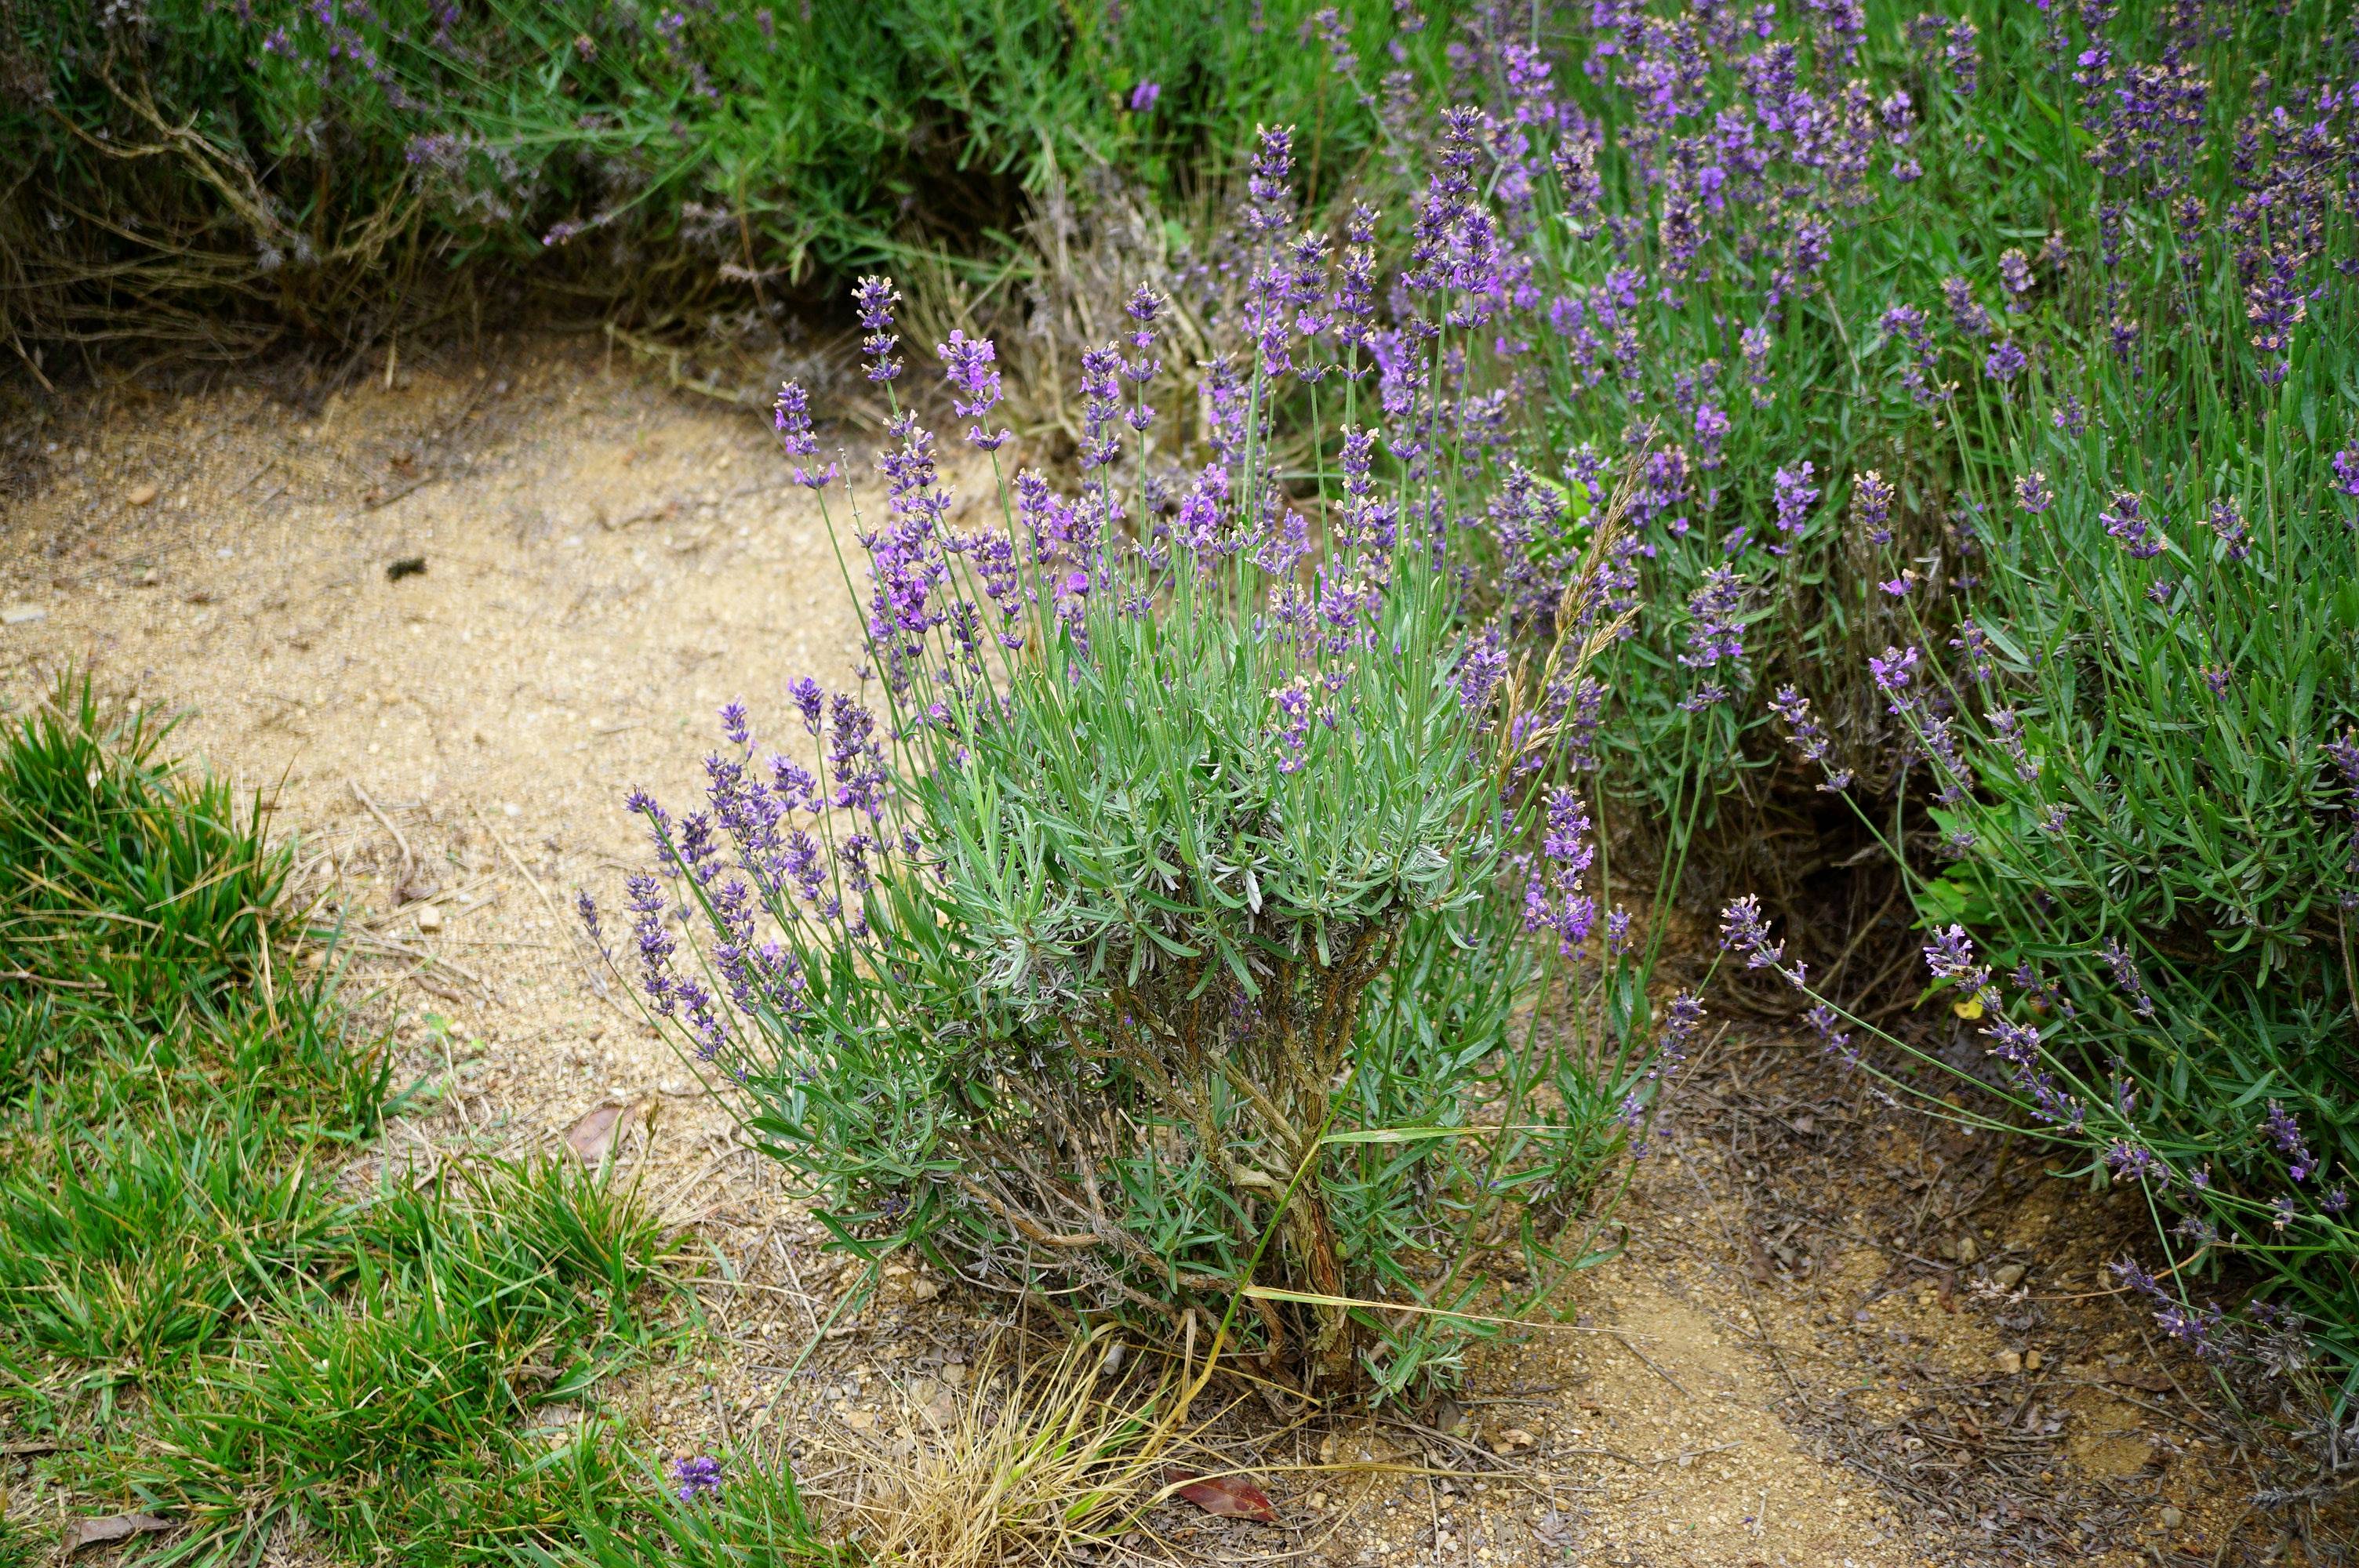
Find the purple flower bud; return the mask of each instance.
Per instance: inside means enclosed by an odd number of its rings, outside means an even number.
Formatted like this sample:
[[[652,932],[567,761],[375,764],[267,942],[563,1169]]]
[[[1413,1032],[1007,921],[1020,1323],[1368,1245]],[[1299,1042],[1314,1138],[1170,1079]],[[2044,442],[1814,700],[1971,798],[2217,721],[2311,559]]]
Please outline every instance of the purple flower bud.
[[[673,1477],[678,1488],[678,1495],[682,1502],[692,1503],[701,1496],[718,1497],[723,1483],[723,1471],[720,1461],[708,1455],[700,1455],[676,1460],[672,1467]]]
[[[1151,113],[1155,107],[1163,89],[1160,83],[1147,80],[1141,80],[1134,87],[1128,100],[1128,108],[1132,114],[1143,115]]]

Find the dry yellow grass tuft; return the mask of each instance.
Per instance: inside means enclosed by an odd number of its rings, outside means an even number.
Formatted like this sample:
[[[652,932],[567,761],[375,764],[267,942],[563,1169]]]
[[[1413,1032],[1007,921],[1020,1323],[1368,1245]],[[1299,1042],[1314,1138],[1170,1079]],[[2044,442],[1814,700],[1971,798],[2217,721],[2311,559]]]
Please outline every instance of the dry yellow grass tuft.
[[[904,1389],[897,1411],[874,1433],[831,1431],[818,1435],[813,1447],[844,1480],[822,1490],[835,1524],[880,1563],[964,1568],[1070,1562],[1075,1547],[1106,1548],[1137,1526],[1141,1513],[1168,1490],[1162,1476],[1187,1417],[1179,1379],[1168,1373],[1144,1390],[1134,1381],[1109,1394],[1100,1378],[1116,1331],[1108,1326],[1072,1341],[1046,1368],[1026,1368],[1008,1357],[986,1357],[995,1368],[952,1408],[921,1403]]]

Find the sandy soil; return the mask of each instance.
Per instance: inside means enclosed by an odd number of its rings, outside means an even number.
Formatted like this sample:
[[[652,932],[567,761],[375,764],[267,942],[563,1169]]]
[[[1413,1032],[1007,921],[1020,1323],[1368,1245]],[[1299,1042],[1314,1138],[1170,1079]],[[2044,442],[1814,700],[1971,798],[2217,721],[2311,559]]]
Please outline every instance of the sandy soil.
[[[856,631],[817,508],[784,478],[766,428],[740,410],[690,399],[563,342],[509,344],[483,362],[375,375],[307,416],[245,385],[171,397],[117,388],[38,431],[32,481],[0,507],[0,689],[18,702],[71,661],[115,691],[189,711],[180,741],[210,765],[267,795],[303,854],[302,881],[352,923],[353,975],[435,1093],[389,1136],[382,1159],[420,1161],[546,1145],[602,1107],[619,1108],[625,1163],[709,1265],[712,1332],[694,1356],[632,1382],[621,1400],[647,1439],[679,1453],[829,1423],[857,1433],[960,1398],[991,1311],[904,1271],[792,1378],[787,1375],[845,1277],[716,1101],[586,965],[566,907],[580,886],[612,894],[640,849],[619,799],[635,784],[689,797],[718,704],[736,695],[775,713],[793,676],[849,678]],[[1628,1206],[1629,1249],[1567,1287],[1567,1326],[1486,1354],[1464,1398],[1412,1423],[1321,1422],[1236,1440],[1240,1462],[1270,1464],[1284,1530],[1169,1514],[1179,1544],[1212,1562],[1288,1553],[1332,1564],[1902,1565],[1989,1561],[2211,1562],[2212,1534],[2240,1512],[2186,1366],[2156,1359],[2096,1271],[2123,1217],[2063,1195],[2020,1158],[1893,1113],[1789,1044],[1739,1037],[1695,1070],[1675,1133],[1644,1162]],[[1289,1476],[1330,1438],[1350,1452],[1414,1454],[1483,1479]]]

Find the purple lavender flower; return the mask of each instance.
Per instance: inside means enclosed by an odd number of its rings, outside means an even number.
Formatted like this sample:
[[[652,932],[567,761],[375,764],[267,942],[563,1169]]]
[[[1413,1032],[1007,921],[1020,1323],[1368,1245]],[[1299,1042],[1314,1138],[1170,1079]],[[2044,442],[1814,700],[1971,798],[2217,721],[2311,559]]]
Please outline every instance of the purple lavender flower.
[[[1707,470],[1718,470],[1723,464],[1723,443],[1732,425],[1728,417],[1714,403],[1705,402],[1697,407],[1694,416],[1694,428],[1698,443],[1697,463],[1699,468]]]
[[[723,1483],[723,1470],[720,1461],[709,1455],[701,1454],[676,1460],[671,1468],[680,1501],[692,1504],[699,1497],[718,1497]]]
[[[2042,514],[2053,504],[2055,497],[2044,470],[2034,470],[2017,478],[2015,488],[2017,503],[2026,513],[2035,515]]]
[[[937,352],[945,366],[945,379],[954,391],[953,409],[958,417],[977,422],[967,430],[967,439],[981,451],[995,451],[1013,437],[1006,428],[993,436],[983,422],[1002,398],[1002,376],[995,367],[995,347],[990,339],[968,339],[962,330],[954,328],[948,341],[938,346]]]
[[[1890,545],[1894,536],[1890,523],[1896,488],[1875,469],[1854,475],[1852,505],[1854,518],[1872,545],[1880,547]]]
[[[1248,180],[1247,227],[1266,235],[1274,235],[1291,222],[1293,197],[1288,182],[1291,170],[1291,126],[1260,127],[1257,146]]]
[[[1826,1003],[1816,1003],[1805,1012],[1805,1020],[1821,1040],[1826,1053],[1838,1056],[1845,1067],[1856,1067],[1861,1054],[1854,1046],[1851,1033],[1837,1027],[1841,1021],[1841,1014]]]
[[[2003,289],[2011,297],[2019,297],[2030,291],[2036,283],[2032,268],[2024,252],[2017,248],[2009,248],[2002,253],[1998,264]],[[2010,310],[2021,308],[2011,300],[2008,307]]]
[[[612,954],[603,938],[599,910],[593,897],[585,890],[577,892],[576,909],[584,931],[593,948],[611,963]]]
[[[1080,383],[1083,399],[1083,417],[1080,458],[1084,471],[1113,464],[1120,453],[1120,439],[1114,429],[1121,418],[1121,356],[1117,348],[1111,343],[1085,351],[1082,357]]]
[[[2168,540],[2154,530],[2151,522],[2144,515],[2142,500],[2133,492],[2116,492],[2110,510],[2101,510],[2099,518],[2107,535],[2120,541],[2133,558],[2148,559],[2160,555],[2168,546]]]
[[[2279,1102],[2271,1099],[2261,1129],[2279,1152],[2289,1156],[2288,1175],[2296,1184],[2304,1181],[2318,1169],[2319,1162],[2308,1146],[2296,1119]]]
[[[2157,1014],[2157,1005],[2145,985],[2133,955],[2116,940],[2109,938],[2100,948],[2098,955],[2109,968],[2116,983],[2130,999],[2133,1011],[2141,1019],[2153,1019]]]
[[[2010,383],[2027,368],[2028,361],[2023,350],[2011,339],[2003,339],[1991,350],[1984,362],[1984,373],[1988,378],[2003,384]]]
[[[2148,1149],[2117,1138],[2104,1154],[2104,1163],[2117,1176],[2143,1181],[2150,1180],[2158,1188],[2167,1188],[2170,1182],[2170,1173],[2167,1164]]]
[[[1776,527],[1789,538],[1799,535],[1807,526],[1811,508],[1816,504],[1821,492],[1812,484],[1813,464],[1806,460],[1794,469],[1778,468],[1773,472],[1773,495]],[[1783,555],[1788,546],[1773,544],[1772,553]]]
[[[1972,21],[1961,18],[1952,23],[1948,31],[1943,47],[1943,60],[1952,72],[1952,90],[1960,96],[1970,97],[1975,94],[1978,81],[1977,28]]]
[[[1819,788],[1836,793],[1848,787],[1854,776],[1849,769],[1838,769],[1832,762],[1832,739],[1815,719],[1808,700],[1797,687],[1789,684],[1780,687],[1771,699],[1771,709],[1783,720],[1806,760],[1821,765],[1827,776]]]
[[[1310,691],[1304,682],[1297,680],[1272,690],[1271,697],[1279,715],[1278,742],[1279,750],[1278,772],[1283,774],[1292,774],[1303,768],[1310,718]]]
[[[888,383],[899,376],[904,364],[894,353],[899,340],[893,330],[893,308],[900,298],[890,278],[881,276],[861,277],[853,291],[854,311],[865,333],[861,343],[862,356],[869,362],[864,375],[873,383]]]
[[[1985,1007],[1995,1007],[1996,994],[1990,989],[1990,968],[1977,961],[1972,943],[1962,926],[1954,924],[1944,929],[1937,929],[1922,950],[1932,978],[1955,982],[1984,1002]]]
[[[1995,741],[2012,762],[2018,781],[2027,784],[2036,782],[2041,773],[2041,761],[2028,752],[2018,715],[2011,708],[1999,708],[1985,715]]]
[[[1464,711],[1479,717],[1487,713],[1494,692],[1507,671],[1508,656],[1504,635],[1496,625],[1489,625],[1473,640],[1463,656],[1454,680]]]
[[[2251,545],[2245,535],[2245,524],[2234,502],[2227,498],[2219,498],[2211,503],[2207,512],[2206,523],[2222,544],[2226,558],[2232,562],[2242,562],[2250,556]]]
[[[1912,357],[1901,372],[1902,384],[1909,390],[1913,401],[1921,406],[1930,406],[1950,397],[1950,387],[1933,379],[1938,364],[1938,355],[1923,312],[1912,305],[1899,304],[1888,308],[1882,319],[1883,330],[1907,345]]]
[[[2153,1274],[2144,1270],[2132,1260],[2125,1257],[2109,1267],[2112,1272],[2127,1286],[2151,1300],[2169,1300],[2169,1296]]]
[[[1690,623],[1687,635],[1687,651],[1679,655],[1681,665],[1701,671],[1712,671],[1723,664],[1733,666],[1741,678],[1744,669],[1745,650],[1742,616],[1748,585],[1731,567],[1712,568],[1688,601]],[[1725,696],[1714,681],[1705,688]]]
[[[1595,856],[1590,838],[1592,822],[1575,790],[1559,785],[1547,798],[1546,835],[1540,850],[1546,875],[1533,875],[1526,888],[1525,928],[1528,931],[1549,930],[1558,936],[1561,953],[1570,957],[1578,952],[1595,925],[1596,900],[1581,891],[1581,882]]]
[[[1338,7],[1331,5],[1323,8],[1306,20],[1303,35],[1306,41],[1315,33],[1325,39],[1329,50],[1331,69],[1335,75],[1348,79],[1356,76],[1358,59],[1352,44],[1350,24],[1345,20]]]
[[[1908,689],[1920,657],[1919,649],[1912,645],[1905,650],[1889,645],[1881,655],[1872,655],[1869,661],[1872,677],[1877,688],[1891,697],[1890,710],[1896,714],[1906,713],[1915,701]]]
[[[1964,662],[1969,677],[1978,683],[1988,683],[1995,673],[1989,633],[1970,617],[1961,622],[1959,636],[1950,640],[1950,646],[1959,651]]]
[[[1994,330],[1994,325],[1987,312],[1974,298],[1971,284],[1964,278],[1952,276],[1942,280],[1941,289],[1954,326],[1964,336],[1977,339],[1987,336]]]
[[[816,737],[821,731],[824,694],[811,676],[803,676],[789,682],[788,692],[803,719],[808,732]]]
[[[1768,361],[1772,346],[1771,336],[1766,326],[1756,324],[1745,329],[1740,335],[1739,345],[1747,385],[1751,388],[1751,399],[1756,407],[1767,406],[1773,399],[1768,369]]]
[[[1128,98],[1128,109],[1132,114],[1144,115],[1153,112],[1162,92],[1162,84],[1149,80],[1142,80],[1135,85]]]
[[[1665,1005],[1663,1022],[1656,1039],[1658,1063],[1648,1076],[1669,1076],[1686,1061],[1689,1046],[1707,1018],[1707,1011],[1698,997],[1689,990],[1677,991]],[[1627,942],[1627,913],[1616,911],[1621,916],[1622,940]],[[1614,924],[1613,917],[1609,916],[1609,934]]]
[[[1783,957],[1784,944],[1770,942],[1767,925],[1761,912],[1757,896],[1747,894],[1726,904],[1722,916],[1722,948],[1743,957],[1747,968],[1777,968]]]
[[[2359,445],[2351,445],[2339,449],[2332,455],[2332,465],[2336,480],[2336,488],[2345,496],[2359,497]]]
[[[2307,294],[2298,276],[2299,258],[2289,246],[2282,243],[2271,246],[2266,254],[2267,266],[2257,270],[2247,288],[2247,319],[2256,329],[2250,343],[2264,357],[2258,373],[2265,385],[2274,387],[2282,383],[2290,371],[2291,330],[2307,319]]]
[[[832,462],[816,470],[804,467],[800,461],[817,453],[818,446],[804,389],[799,383],[783,383],[774,406],[774,425],[786,455],[797,461],[792,470],[796,482],[814,490],[822,489],[837,476],[837,467]]]

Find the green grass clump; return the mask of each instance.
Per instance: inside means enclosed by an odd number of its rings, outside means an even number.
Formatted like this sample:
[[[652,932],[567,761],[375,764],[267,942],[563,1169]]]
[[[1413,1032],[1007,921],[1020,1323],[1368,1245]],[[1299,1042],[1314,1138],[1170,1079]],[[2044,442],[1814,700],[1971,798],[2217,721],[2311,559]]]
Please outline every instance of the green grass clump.
[[[647,1343],[629,1313],[630,1298],[649,1281],[657,1250],[654,1226],[642,1209],[604,1194],[593,1177],[542,1163],[450,1178],[420,1193],[396,1188],[352,1215],[329,1240],[311,1275],[261,1303],[240,1344],[148,1424],[148,1442],[111,1460],[124,1485],[148,1504],[189,1521],[191,1539],[234,1553],[289,1518],[356,1556],[390,1539],[414,1554],[432,1541],[451,1562],[498,1556],[504,1549],[483,1540],[477,1524],[496,1516],[506,1529],[548,1533],[565,1520],[565,1505],[530,1488],[495,1504],[519,1468],[539,1468],[517,1426],[548,1404],[579,1398]]]
[[[373,1189],[355,1190],[342,1170],[386,1114],[391,1081],[383,1051],[355,1034],[327,979],[287,961],[297,916],[283,898],[290,857],[220,783],[178,771],[161,753],[169,726],[103,705],[87,681],[65,685],[0,735],[0,1429],[56,1440],[32,1493],[71,1514],[158,1513],[176,1525],[125,1547],[139,1562],[251,1563],[275,1541],[306,1539],[343,1560],[434,1563],[549,1562],[592,1537],[605,1552],[655,1529],[642,1467],[582,1401],[657,1337],[641,1307],[658,1276],[659,1232],[633,1194],[566,1162],[448,1168],[420,1185],[390,1170]],[[33,1561],[34,1537],[22,1522],[0,1526],[0,1564]]]

